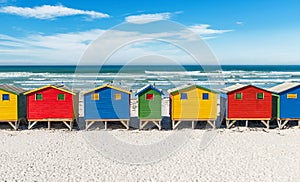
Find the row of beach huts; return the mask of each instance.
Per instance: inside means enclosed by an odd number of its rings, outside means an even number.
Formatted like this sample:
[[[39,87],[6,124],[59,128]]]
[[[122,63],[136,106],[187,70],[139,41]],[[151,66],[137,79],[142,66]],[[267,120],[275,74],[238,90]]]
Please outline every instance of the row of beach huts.
[[[283,128],[289,121],[296,120],[300,125],[300,96],[300,83],[290,82],[286,82],[268,89],[260,88],[253,85],[237,84],[218,90],[214,90],[196,85],[188,85],[168,90],[170,107],[170,118],[172,125],[172,129],[176,129],[181,122],[192,122],[192,128],[200,121],[207,122],[212,128],[216,128],[216,124],[217,118],[224,118],[227,128],[231,127],[238,121],[244,121],[247,127],[249,121],[261,121],[268,129],[270,125],[270,121],[277,121],[279,129]],[[10,124],[13,129],[18,129],[20,122],[24,121],[30,130],[37,122],[47,122],[49,129],[52,122],[63,122],[71,131],[75,121],[78,121],[79,101],[79,93],[74,91],[63,85],[49,85],[28,91],[12,85],[0,85],[0,122],[6,122]],[[84,93],[84,119],[87,129],[96,122],[103,122],[106,130],[108,122],[119,122],[129,130],[130,112],[130,104],[132,92],[123,88],[110,84],[105,84]],[[135,94],[138,98],[138,110],[139,126],[141,130],[150,122],[157,126],[160,130],[162,127],[162,97],[164,93],[153,85],[150,84],[138,90]],[[224,111],[223,115],[220,111]]]

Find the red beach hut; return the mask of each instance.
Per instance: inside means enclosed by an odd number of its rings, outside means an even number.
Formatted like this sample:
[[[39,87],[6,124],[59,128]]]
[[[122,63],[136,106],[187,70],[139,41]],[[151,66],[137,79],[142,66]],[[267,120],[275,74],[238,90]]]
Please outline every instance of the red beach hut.
[[[43,87],[26,92],[23,94],[27,95],[27,117],[29,124],[28,129],[32,128],[37,122],[48,122],[48,128],[50,128],[50,122],[63,122],[70,130],[72,129],[73,121],[77,118],[78,114],[78,95],[74,93],[67,87],[63,85],[48,85]]]
[[[226,124],[228,129],[237,121],[242,120],[246,120],[246,126],[248,126],[248,121],[255,120],[259,120],[269,129],[269,122],[272,118],[272,92],[252,85],[236,84],[221,90],[226,94],[227,103]]]

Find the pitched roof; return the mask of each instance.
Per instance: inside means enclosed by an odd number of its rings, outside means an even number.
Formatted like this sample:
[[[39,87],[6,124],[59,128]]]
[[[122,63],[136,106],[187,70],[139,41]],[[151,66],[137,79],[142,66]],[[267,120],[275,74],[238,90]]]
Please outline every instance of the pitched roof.
[[[238,90],[245,87],[249,86],[251,85],[241,84],[237,83],[237,84],[229,86],[230,87],[227,87],[220,89],[222,92],[227,93],[237,90]]]
[[[143,87],[136,91],[138,92],[134,95],[136,96],[141,94],[149,89],[155,90],[156,91],[162,95],[164,95],[162,91],[158,89],[153,85],[151,84],[147,84],[147,85]]]
[[[57,84],[52,86],[54,86],[54,87],[62,89],[73,93],[79,93],[79,91],[77,90],[72,89],[69,87],[63,84]]]
[[[265,91],[273,93],[272,92],[272,91],[262,88],[249,84],[241,84],[237,83],[237,84],[221,89],[219,90],[224,93],[229,93],[243,88],[248,87],[254,87],[258,89],[264,90]]]
[[[45,86],[35,89],[34,89],[30,91],[28,91],[24,93],[25,95],[35,92],[48,88],[52,88],[63,91],[64,92],[69,93],[73,95],[77,95],[73,92],[72,92],[70,88],[64,85],[63,85],[57,84],[59,85],[49,85]]]
[[[280,93],[286,91],[295,87],[300,86],[300,83],[292,82],[286,82],[281,84],[280,84],[270,88],[268,90],[275,93]]]
[[[114,89],[119,91],[122,92],[129,94],[133,93],[132,92],[124,88],[119,87],[114,85],[109,84],[105,84],[105,85],[100,86],[88,91],[84,93],[84,95],[95,91],[98,90],[102,89],[107,87],[108,88]]]
[[[171,89],[168,90],[168,93],[173,94],[177,93],[183,90],[188,90],[193,88],[197,88],[205,90],[210,92],[217,93],[219,93],[215,91],[198,85],[184,85],[182,86]]]
[[[25,92],[26,90],[23,89],[15,86],[14,85],[4,84],[2,85],[0,85],[0,89],[14,94],[18,95]]]

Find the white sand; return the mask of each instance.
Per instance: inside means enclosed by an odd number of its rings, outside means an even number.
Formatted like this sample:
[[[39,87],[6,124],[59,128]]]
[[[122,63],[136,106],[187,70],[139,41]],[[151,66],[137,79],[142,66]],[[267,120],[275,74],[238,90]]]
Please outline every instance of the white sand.
[[[179,132],[186,132],[192,134],[183,146],[161,160],[146,164],[129,164],[130,157],[120,163],[103,155],[87,142],[86,131],[49,130],[39,129],[19,131],[0,130],[0,161],[0,179],[9,181],[20,180],[31,181],[44,179],[48,181],[86,181],[119,180],[134,181],[138,180],[153,181],[197,180],[202,181],[300,181],[300,128],[282,130],[279,135],[278,130],[270,130],[268,134],[261,129],[251,129],[239,130],[235,128],[230,130],[222,129],[217,130],[216,134],[206,148],[202,144],[203,136],[210,134],[203,130],[179,130]],[[175,131],[136,131],[113,130],[105,132],[118,139],[122,138],[121,142],[135,143],[138,147],[155,143],[159,140],[166,140],[166,136],[173,136]],[[90,135],[104,132],[102,131],[88,131]],[[138,149],[135,154],[130,155],[133,160],[139,153]],[[104,151],[109,146],[102,146]]]

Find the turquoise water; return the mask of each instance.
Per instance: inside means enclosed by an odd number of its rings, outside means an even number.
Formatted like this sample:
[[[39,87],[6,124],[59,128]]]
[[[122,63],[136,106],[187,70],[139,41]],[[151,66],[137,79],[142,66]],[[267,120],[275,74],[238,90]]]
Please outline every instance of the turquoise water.
[[[285,81],[300,81],[300,65],[224,65],[220,67],[214,66],[203,66],[205,67],[191,65],[179,66],[116,66],[104,66],[100,68],[99,66],[83,66],[79,67],[73,66],[0,66],[0,83],[14,84],[21,87],[28,89],[36,88],[44,85],[62,83],[80,90],[87,90],[96,86],[111,82],[118,85],[132,89],[137,89],[149,83],[154,84],[160,88],[165,90],[188,83],[197,84],[213,88],[219,88],[238,83],[249,83],[263,87],[269,87]]]

